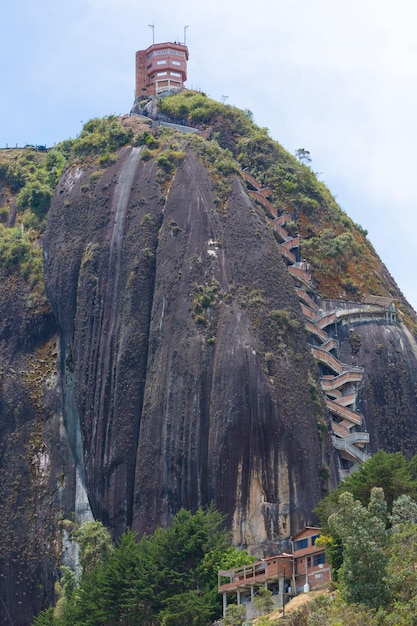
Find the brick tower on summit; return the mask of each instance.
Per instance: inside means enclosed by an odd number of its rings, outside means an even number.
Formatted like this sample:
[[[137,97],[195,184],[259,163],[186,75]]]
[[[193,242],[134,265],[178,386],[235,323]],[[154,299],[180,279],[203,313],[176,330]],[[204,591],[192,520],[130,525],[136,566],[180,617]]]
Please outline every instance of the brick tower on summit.
[[[175,92],[184,89],[184,83],[187,78],[187,72],[188,50],[187,45],[175,42],[176,43],[165,43],[153,44],[145,50],[140,50],[136,52],[136,73],[135,100],[144,97],[157,95],[165,92]]]

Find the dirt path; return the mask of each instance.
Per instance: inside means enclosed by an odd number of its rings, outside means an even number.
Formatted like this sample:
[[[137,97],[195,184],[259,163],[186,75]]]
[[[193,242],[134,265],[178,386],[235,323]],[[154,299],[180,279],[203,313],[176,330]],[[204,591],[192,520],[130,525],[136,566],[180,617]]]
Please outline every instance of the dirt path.
[[[303,605],[310,602],[316,598],[320,595],[327,594],[329,593],[327,589],[321,589],[323,590],[312,591],[305,593],[300,594],[296,596],[289,602],[285,606],[285,616],[299,609]],[[268,615],[271,625],[276,620],[282,619],[283,614],[281,609],[276,609]],[[258,619],[256,619],[252,622],[257,625]]]

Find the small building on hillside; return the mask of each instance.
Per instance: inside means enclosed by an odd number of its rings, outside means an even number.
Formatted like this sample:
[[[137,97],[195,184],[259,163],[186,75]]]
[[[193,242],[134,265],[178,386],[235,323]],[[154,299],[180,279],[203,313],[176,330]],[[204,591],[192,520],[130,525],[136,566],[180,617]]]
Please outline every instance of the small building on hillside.
[[[306,526],[291,538],[292,546],[292,552],[294,560],[294,584],[295,594],[322,586],[331,579],[331,574],[330,567],[326,562],[325,548],[316,546],[316,541],[320,535],[320,527],[314,527]]]
[[[166,92],[175,92],[184,89],[184,84],[187,79],[187,62],[189,57],[187,45],[180,43],[167,43],[152,44],[145,50],[140,50],[136,52],[136,71],[135,100],[145,97],[154,96]]]
[[[291,537],[292,552],[260,559],[251,564],[227,570],[218,570],[218,591],[223,597],[223,612],[225,616],[229,598],[238,604],[249,605],[253,600],[260,587],[264,587],[272,592],[274,602],[277,606],[281,606],[293,596],[305,591],[319,587],[331,580],[331,571],[326,559],[324,548],[316,546],[316,541],[320,534],[320,528],[307,526]]]

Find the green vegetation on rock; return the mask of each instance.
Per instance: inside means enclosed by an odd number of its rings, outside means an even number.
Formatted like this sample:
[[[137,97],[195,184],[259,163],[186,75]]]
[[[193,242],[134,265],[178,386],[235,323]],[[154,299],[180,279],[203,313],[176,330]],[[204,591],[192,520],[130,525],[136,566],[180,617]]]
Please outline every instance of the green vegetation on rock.
[[[14,271],[28,281],[31,288],[43,293],[42,235],[55,188],[66,166],[75,160],[88,157],[98,158],[98,163],[101,168],[107,167],[116,160],[116,149],[132,141],[133,135],[132,129],[123,127],[114,115],[101,119],[93,119],[86,123],[79,137],[74,140],[66,140],[45,152],[40,152],[30,148],[0,151],[0,186],[5,189],[9,206],[0,207],[0,261],[2,269],[9,277]],[[14,203],[16,208],[16,214],[12,221],[11,227],[7,227],[10,214],[10,208]]]
[[[102,118],[95,118],[88,121],[84,126],[82,131],[77,139],[73,141],[72,147],[72,151],[75,155],[82,156],[92,155],[94,156],[112,153],[117,149],[131,142],[133,138],[133,132],[131,128],[126,129],[121,125],[115,115]]]
[[[23,277],[28,280],[33,288],[36,284],[42,289],[42,279],[43,273],[42,266],[43,262],[42,253],[42,248],[33,239],[33,232],[28,232],[22,231],[19,227],[13,228],[6,228],[0,224],[0,262],[4,271],[10,273],[15,270],[19,270]]]

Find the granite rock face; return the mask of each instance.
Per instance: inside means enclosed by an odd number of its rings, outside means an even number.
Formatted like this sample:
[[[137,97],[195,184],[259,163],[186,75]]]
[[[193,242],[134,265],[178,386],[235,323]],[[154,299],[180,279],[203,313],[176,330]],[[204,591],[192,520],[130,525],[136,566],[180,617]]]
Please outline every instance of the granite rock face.
[[[62,416],[59,336],[53,315],[44,296],[39,293],[36,299],[24,281],[0,267],[0,555],[0,624],[32,624],[33,614],[42,609],[52,598],[62,550],[59,521],[63,514],[70,515],[74,508],[75,468],[65,432]]]
[[[381,322],[347,326],[340,333],[342,355],[346,361],[365,368],[364,380],[359,392],[358,403],[361,411],[365,417],[366,425],[370,435],[370,452],[374,453],[381,448],[389,452],[401,451],[408,459],[417,453],[417,401],[416,397],[417,345],[414,337],[403,322],[390,326]]]
[[[69,165],[56,189],[44,238],[44,276],[47,295],[35,302],[26,284],[0,269],[0,339],[1,343],[0,430],[0,543],[0,623],[31,624],[32,616],[53,599],[53,587],[63,550],[59,520],[76,513],[81,520],[92,515],[106,524],[116,539],[129,526],[140,535],[167,524],[181,507],[193,510],[213,502],[227,517],[235,542],[260,555],[275,553],[302,525],[316,522],[311,513],[319,499],[336,483],[327,409],[296,289],[261,206],[255,204],[238,174],[231,177],[220,196],[213,175],[184,141],[184,159],[167,173],[156,156],[143,158],[144,148],[122,148],[115,163],[101,170],[95,160]],[[416,397],[417,345],[403,318],[397,325],[374,322],[346,324],[338,329],[341,362],[366,368],[357,401],[370,435],[370,450],[402,451],[410,457],[416,452]],[[326,481],[329,466],[334,481]]]
[[[298,300],[271,231],[251,202],[237,176],[224,208],[216,207],[212,182],[202,163],[189,151],[172,179],[165,195],[159,182],[156,161],[141,161],[139,148],[128,148],[87,194],[84,190],[91,172],[81,168],[68,171],[59,184],[45,233],[45,279],[48,293],[62,336],[64,394],[68,423],[80,419],[85,484],[94,516],[104,521],[117,537],[129,525],[141,533],[167,523],[182,506],[191,509],[213,503],[228,516],[237,543],[253,548],[278,543],[307,521],[321,493],[320,471],[325,453],[318,436],[317,413],[309,387],[318,373],[309,351]]]

